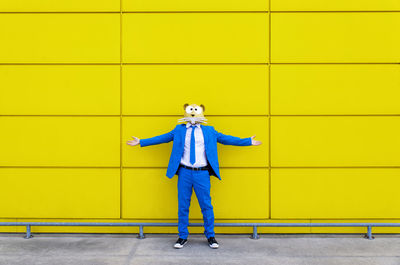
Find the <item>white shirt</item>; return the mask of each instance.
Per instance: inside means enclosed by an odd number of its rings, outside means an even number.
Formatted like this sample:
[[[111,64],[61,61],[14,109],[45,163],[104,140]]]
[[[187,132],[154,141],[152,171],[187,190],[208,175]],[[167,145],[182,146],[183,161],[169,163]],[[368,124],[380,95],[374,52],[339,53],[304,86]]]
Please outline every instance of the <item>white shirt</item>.
[[[190,123],[186,123],[186,129],[187,127],[185,138],[184,151],[181,159],[181,163],[187,166],[194,167],[202,167],[207,165],[207,161],[205,151],[204,138],[202,130],[200,126],[200,124],[196,124],[197,128],[195,128],[194,136],[195,138],[195,146],[196,162],[192,165],[190,162],[190,151],[191,133],[193,128],[192,128]]]

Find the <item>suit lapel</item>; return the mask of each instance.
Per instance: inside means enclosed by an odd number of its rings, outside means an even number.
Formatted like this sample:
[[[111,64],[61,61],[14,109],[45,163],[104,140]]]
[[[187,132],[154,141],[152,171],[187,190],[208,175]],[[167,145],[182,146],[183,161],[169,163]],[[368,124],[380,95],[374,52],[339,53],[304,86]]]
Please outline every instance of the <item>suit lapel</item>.
[[[209,137],[207,128],[201,124],[200,125],[201,129],[202,129],[204,140],[204,141],[205,146],[208,142]]]
[[[180,135],[181,133],[180,137],[183,144],[183,145],[185,144],[186,130],[186,124],[185,126],[181,126]]]

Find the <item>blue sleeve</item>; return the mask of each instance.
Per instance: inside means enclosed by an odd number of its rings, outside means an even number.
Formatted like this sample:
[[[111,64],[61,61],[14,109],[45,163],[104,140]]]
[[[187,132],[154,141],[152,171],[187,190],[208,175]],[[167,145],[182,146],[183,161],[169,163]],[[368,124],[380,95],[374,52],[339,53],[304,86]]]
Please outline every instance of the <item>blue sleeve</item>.
[[[170,131],[170,132],[160,135],[149,138],[144,139],[140,139],[140,141],[139,143],[141,147],[145,147],[146,146],[159,144],[163,143],[167,143],[173,140],[174,134],[174,130]]]
[[[217,135],[217,142],[226,145],[244,146],[248,146],[252,145],[251,137],[243,138],[241,138],[229,135],[226,135],[222,133],[216,131]]]

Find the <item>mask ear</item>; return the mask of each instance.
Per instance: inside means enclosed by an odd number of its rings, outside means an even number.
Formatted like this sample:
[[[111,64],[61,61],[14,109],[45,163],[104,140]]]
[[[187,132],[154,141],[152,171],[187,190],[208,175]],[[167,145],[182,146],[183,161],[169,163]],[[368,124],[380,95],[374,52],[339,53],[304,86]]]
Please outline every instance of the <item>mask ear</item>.
[[[185,104],[184,104],[183,108],[184,106],[184,110],[186,110],[186,107],[190,105],[187,103]]]
[[[205,106],[202,104],[199,106],[202,107],[204,113],[205,110]]]

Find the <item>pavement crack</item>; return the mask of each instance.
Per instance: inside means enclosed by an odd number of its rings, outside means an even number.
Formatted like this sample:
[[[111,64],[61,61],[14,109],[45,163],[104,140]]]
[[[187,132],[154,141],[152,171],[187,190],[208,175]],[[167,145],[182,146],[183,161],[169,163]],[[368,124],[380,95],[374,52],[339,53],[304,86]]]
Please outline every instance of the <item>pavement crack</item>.
[[[124,265],[128,265],[131,264],[131,263],[140,244],[140,242],[139,242],[135,244],[134,244],[131,249],[125,261]],[[136,239],[139,240],[144,240],[142,239]]]

